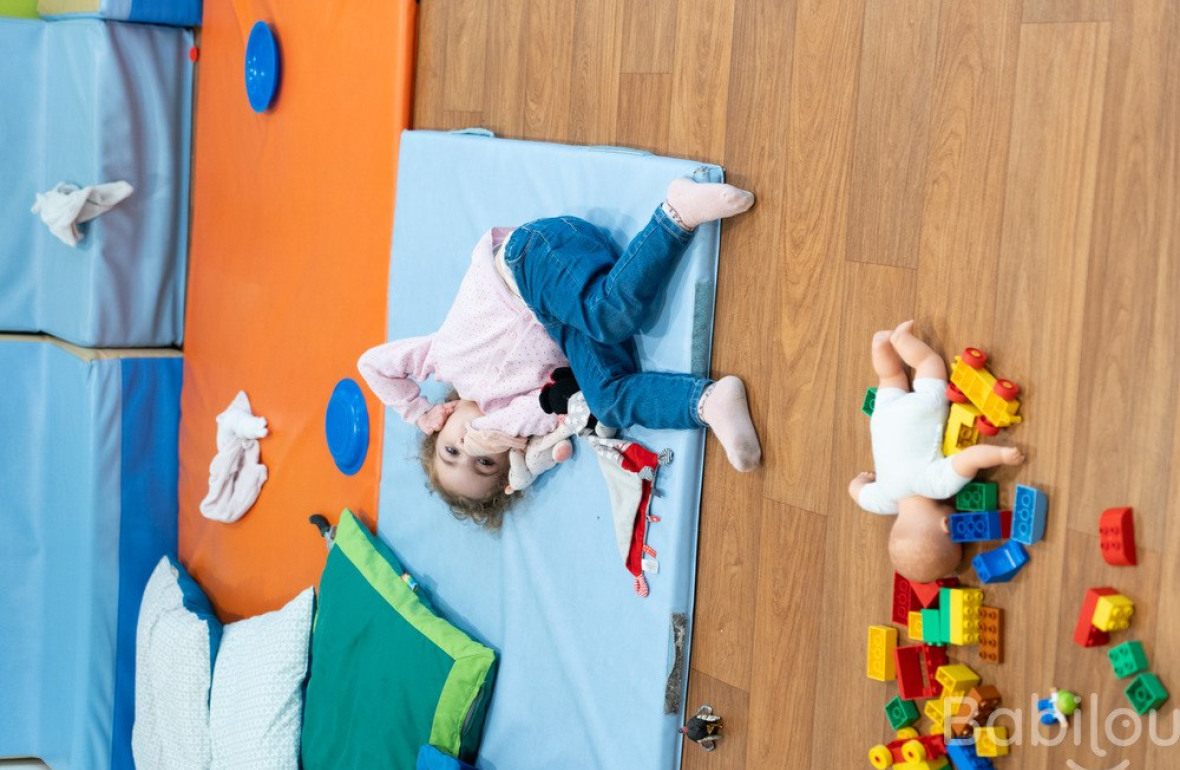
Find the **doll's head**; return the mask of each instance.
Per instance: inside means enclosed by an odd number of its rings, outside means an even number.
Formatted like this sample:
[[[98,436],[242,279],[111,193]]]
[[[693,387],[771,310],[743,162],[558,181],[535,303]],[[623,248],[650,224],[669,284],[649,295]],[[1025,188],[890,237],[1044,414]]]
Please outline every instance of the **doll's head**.
[[[923,497],[915,496],[899,501],[899,512],[890,534],[889,552],[892,563],[897,572],[912,582],[928,583],[951,574],[960,563],[962,556],[961,546],[951,540],[947,530],[947,518],[952,511],[948,505]]]
[[[425,438],[419,455],[430,485],[458,518],[469,519],[494,531],[502,525],[503,515],[514,498],[504,491],[508,484],[509,461],[507,451],[493,454],[477,454],[464,444],[469,422],[483,415],[474,402],[461,400],[441,429]]]

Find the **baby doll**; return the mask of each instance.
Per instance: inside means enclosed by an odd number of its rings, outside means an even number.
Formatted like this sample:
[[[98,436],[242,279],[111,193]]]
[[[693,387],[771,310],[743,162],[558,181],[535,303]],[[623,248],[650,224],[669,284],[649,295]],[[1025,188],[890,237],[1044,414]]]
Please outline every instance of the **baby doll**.
[[[558,426],[557,416],[543,411],[540,394],[556,369],[570,366],[593,414],[605,424],[625,430],[636,425],[654,429],[712,429],[736,470],[750,471],[760,463],[761,451],[740,378],[727,376],[715,381],[687,374],[640,370],[634,338],[659,305],[665,285],[700,224],[741,213],[753,205],[753,194],[725,184],[699,184],[686,177],[671,181],[665,200],[622,252],[605,232],[583,220],[568,216],[532,221],[514,230],[496,227],[481,238],[446,319],[435,334],[389,342],[365,352],[357,366],[377,396],[427,435],[420,458],[431,485],[455,513],[496,528],[510,499],[510,452],[525,452],[529,437],[550,435]],[[420,395],[418,383],[429,376],[453,385],[458,399],[433,405]]]
[[[912,334],[913,320],[901,323],[894,331],[877,331],[872,340],[872,363],[879,380],[875,407],[870,423],[875,472],[860,473],[849,485],[849,493],[866,512],[898,515],[890,534],[889,553],[896,571],[913,582],[930,582],[951,573],[961,561],[961,547],[949,539],[947,517],[954,510],[943,501],[952,497],[982,470],[1001,465],[1020,465],[1025,457],[1019,448],[977,444],[947,458],[941,455],[941,443],[949,408],[946,396],[947,376],[944,360],[928,346]],[[912,393],[903,363],[915,370]]]

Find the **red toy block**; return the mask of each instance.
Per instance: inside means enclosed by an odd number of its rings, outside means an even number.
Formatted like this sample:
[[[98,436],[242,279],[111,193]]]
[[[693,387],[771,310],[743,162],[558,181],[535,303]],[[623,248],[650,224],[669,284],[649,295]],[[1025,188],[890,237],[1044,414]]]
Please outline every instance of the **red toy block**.
[[[913,645],[909,646],[900,646],[895,649],[895,662],[896,674],[900,697],[904,700],[914,700],[924,697],[925,685],[923,675],[924,671],[922,651],[923,645]]]
[[[1011,536],[1011,528],[1013,516],[1012,510],[1000,510],[1001,535],[1001,539],[1008,540]]]
[[[943,646],[924,645],[923,653],[925,665],[925,669],[928,685],[927,690],[930,694],[926,697],[935,697],[941,689],[936,680],[937,671],[939,667],[950,664],[947,652],[947,648]]]
[[[916,599],[909,580],[895,572],[893,585],[892,622],[901,625],[908,626],[908,615],[911,610],[917,610]]]
[[[1102,514],[1099,525],[1100,543],[1103,557],[1107,563],[1117,566],[1137,566],[1137,556],[1134,531],[1133,511],[1131,507],[1109,508]]]
[[[893,757],[895,763],[902,763],[906,761],[902,752],[902,746],[914,740],[918,741],[925,747],[927,754],[927,760],[935,761],[947,755],[944,735],[938,734],[899,739],[890,742],[887,747]]]
[[[922,608],[931,609],[937,606],[940,590],[945,587],[950,588],[960,586],[958,578],[949,577],[926,583],[910,583],[914,595]]]
[[[1074,633],[1074,640],[1079,646],[1086,647],[1102,646],[1108,643],[1110,639],[1109,634],[1094,627],[1092,621],[1097,605],[1098,600],[1103,596],[1115,595],[1118,593],[1115,589],[1106,587],[1088,589],[1085,596]]]

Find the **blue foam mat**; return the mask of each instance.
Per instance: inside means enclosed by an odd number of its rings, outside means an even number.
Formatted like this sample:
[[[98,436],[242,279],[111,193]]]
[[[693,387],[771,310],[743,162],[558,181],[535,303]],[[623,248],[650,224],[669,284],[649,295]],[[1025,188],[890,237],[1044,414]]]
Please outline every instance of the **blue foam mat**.
[[[682,667],[675,669],[673,615],[692,616],[704,433],[700,431],[634,431],[632,436],[654,449],[672,448],[675,461],[660,471],[652,512],[663,519],[651,526],[648,543],[658,551],[660,572],[649,575],[650,597],[638,598],[617,549],[606,487],[593,454],[582,444],[573,460],[543,478],[510,513],[498,537],[454,518],[428,490],[416,459],[419,435],[391,412],[386,421],[378,529],[453,622],[500,651],[501,664],[478,764],[487,770],[538,770],[558,767],[665,768],[678,767],[683,706],[666,714],[666,691],[682,699],[691,626],[684,627]],[[388,334],[391,338],[430,333],[441,323],[479,236],[491,226],[514,226],[545,215],[575,214],[606,228],[622,245],[645,224],[673,177],[689,174],[714,182],[723,178],[719,167],[612,148],[588,148],[495,139],[487,136],[411,131],[402,135],[390,281]],[[710,336],[719,226],[704,225],[670,281],[667,299],[651,327],[637,340],[645,368],[690,371],[694,364],[693,332]],[[695,359],[708,361],[708,339],[701,339]],[[442,386],[426,391],[438,399]]]
[[[77,18],[94,18],[187,27],[200,25],[202,18],[202,0],[101,0],[97,12],[62,13],[42,12],[42,18],[54,20]]]
[[[130,745],[134,708],[135,632],[142,589],[160,555],[177,553],[177,449],[181,363],[179,356],[146,358],[133,352],[104,359],[40,338],[0,338],[0,436],[18,436],[20,441],[0,441],[0,587],[0,691],[3,695],[4,719],[0,720],[0,756],[39,756],[56,770],[133,769]]]
[[[191,141],[192,65],[187,54],[194,38],[189,30],[94,20],[44,21],[0,18],[0,180],[0,324],[0,331],[46,332],[78,344],[93,347],[169,346],[181,343],[187,258],[189,169]],[[86,236],[76,249],[54,238],[31,210],[36,195],[63,181],[83,186],[122,179],[131,183],[136,192],[109,212],[82,226]]]

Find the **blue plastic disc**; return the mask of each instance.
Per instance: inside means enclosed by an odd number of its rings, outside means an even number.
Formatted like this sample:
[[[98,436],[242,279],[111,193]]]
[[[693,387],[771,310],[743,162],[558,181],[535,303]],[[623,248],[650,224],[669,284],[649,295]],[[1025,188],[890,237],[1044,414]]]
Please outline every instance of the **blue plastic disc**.
[[[325,433],[329,450],[338,469],[343,473],[350,476],[358,472],[364,463],[369,443],[369,417],[362,390],[356,381],[346,378],[338,382],[328,403],[325,421]]]
[[[244,73],[246,90],[250,105],[255,112],[261,113],[269,109],[273,102],[279,86],[281,65],[277,41],[270,27],[264,21],[257,21],[252,29],[246,46]]]

